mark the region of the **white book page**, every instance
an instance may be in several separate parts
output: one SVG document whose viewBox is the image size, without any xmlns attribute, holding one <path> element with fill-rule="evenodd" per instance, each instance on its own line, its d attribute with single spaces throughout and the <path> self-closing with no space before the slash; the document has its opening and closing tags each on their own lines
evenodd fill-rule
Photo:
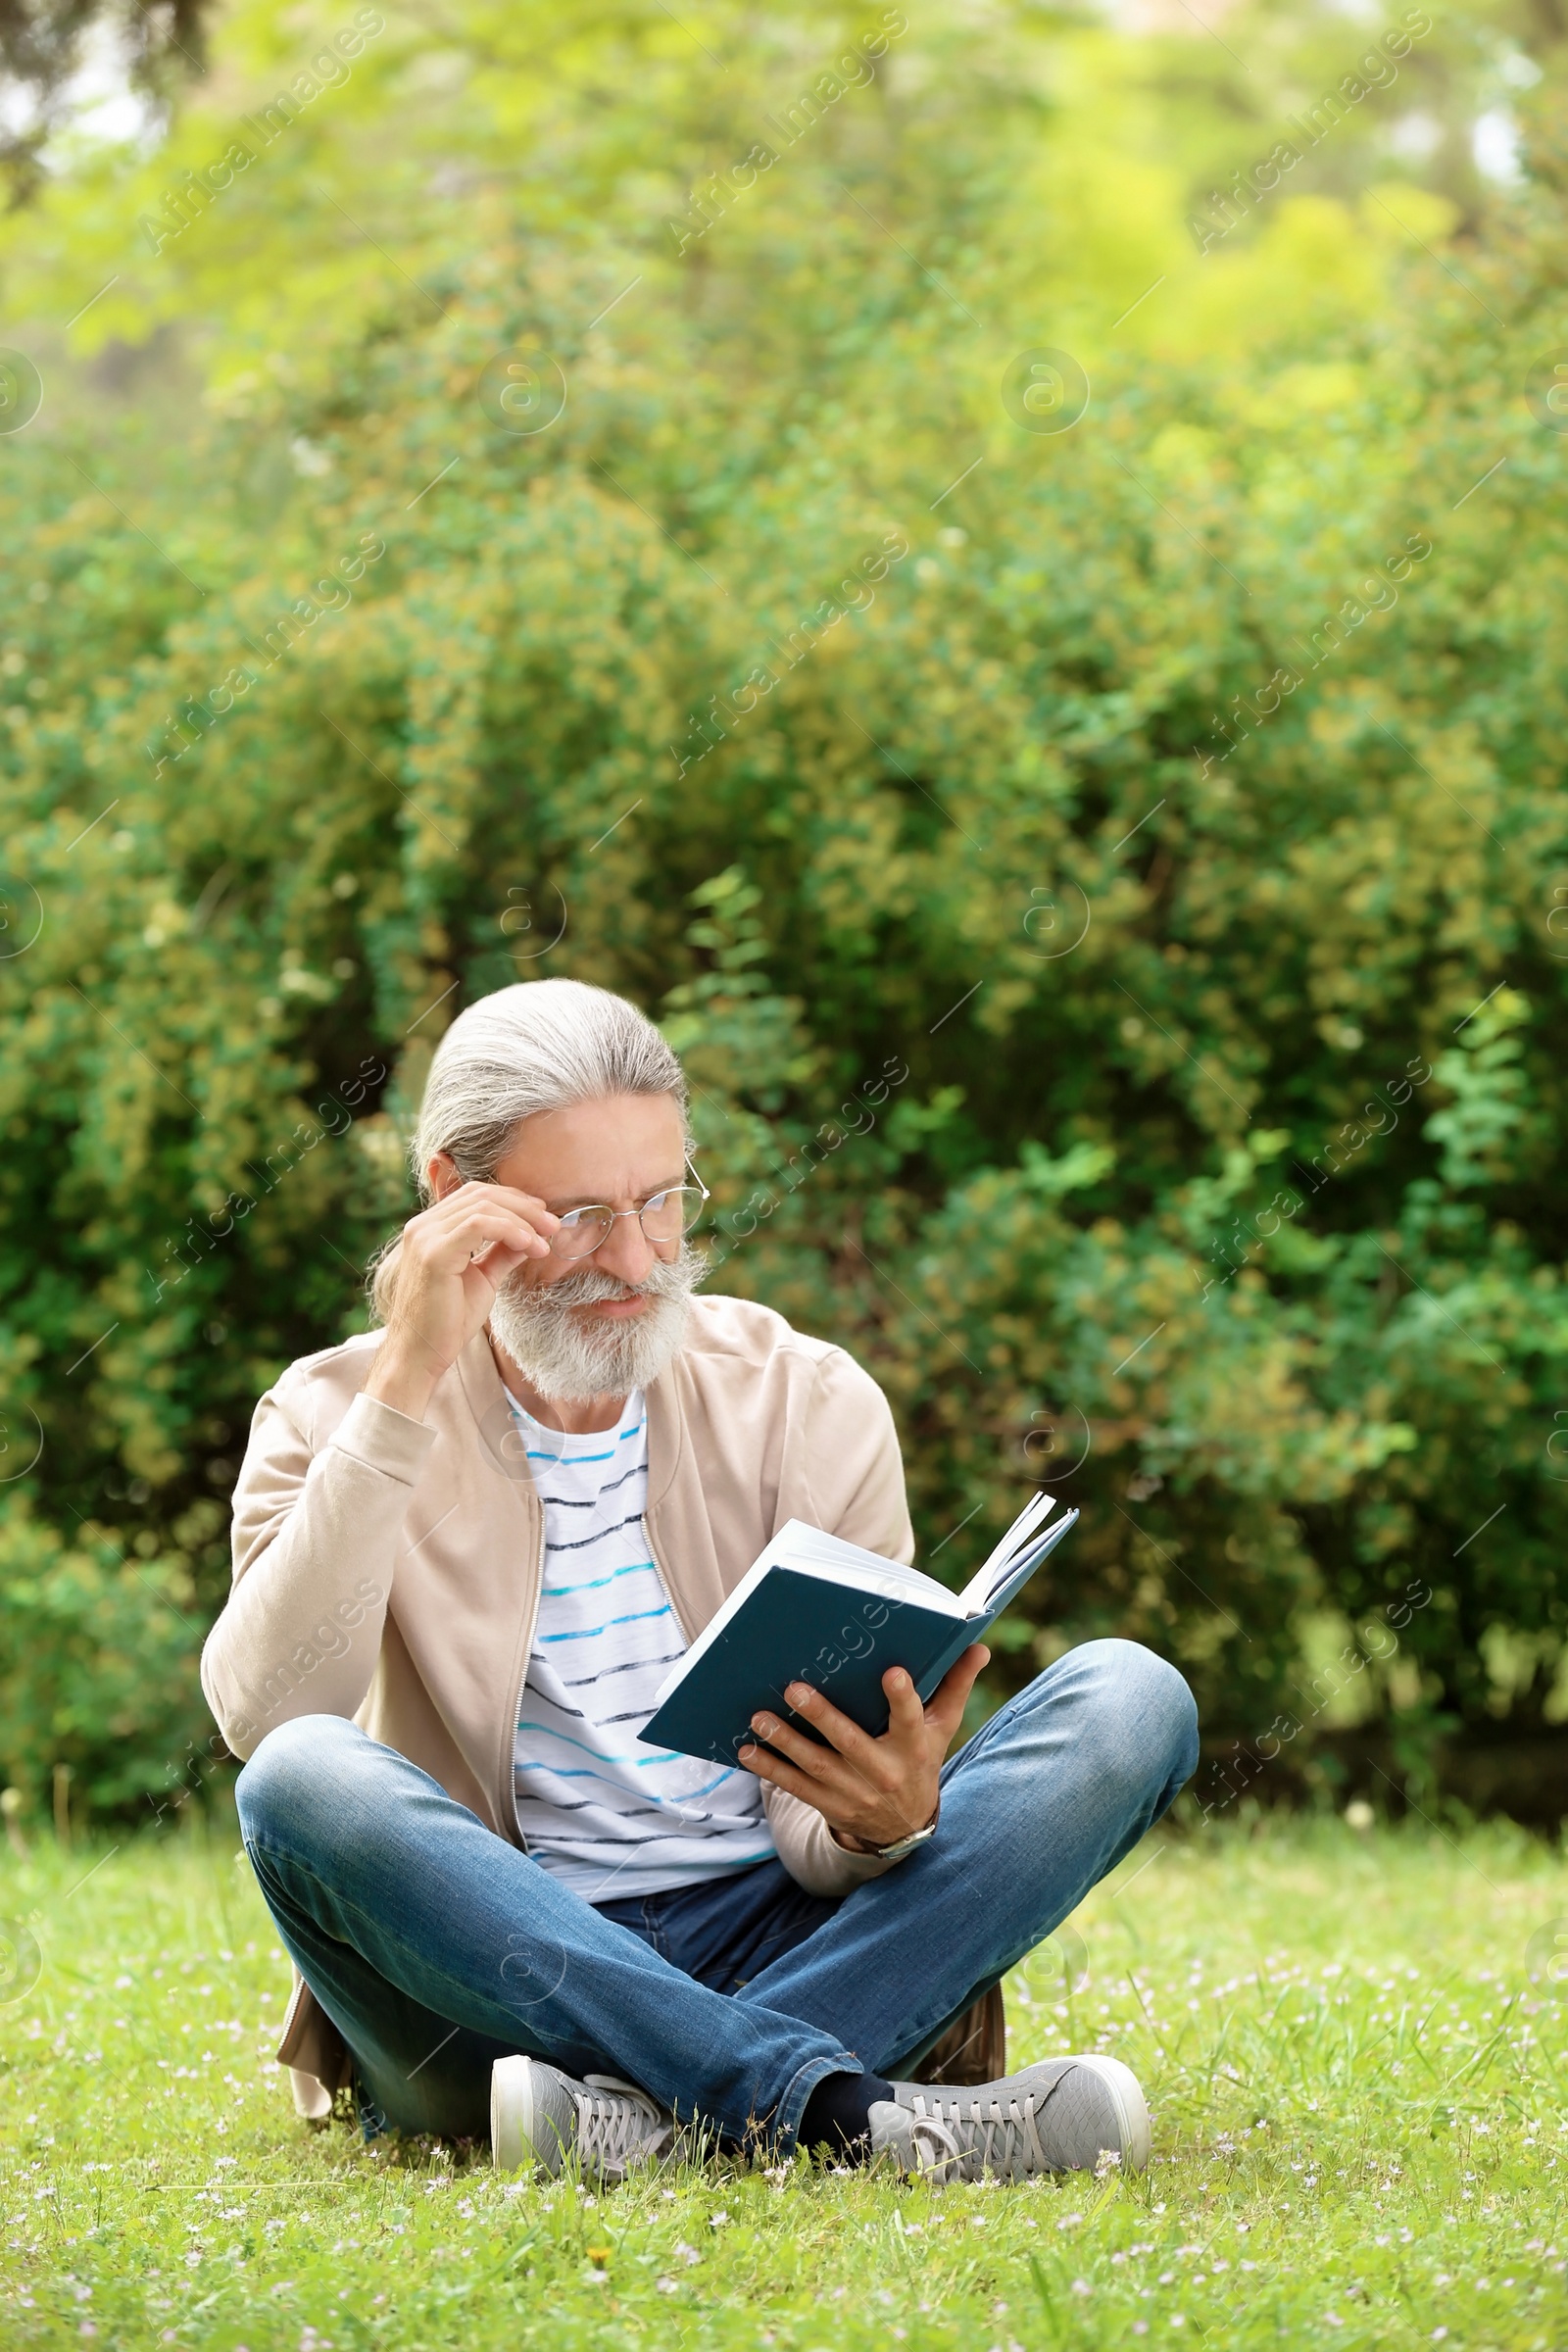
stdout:
<svg viewBox="0 0 1568 2352">
<path fill-rule="evenodd" d="M 1032 1496 L 959 1595 L 965 1614 L 982 1614 L 993 1592 L 1004 1583 L 1013 1562 L 1031 1543 L 1055 1508 L 1057 1497 L 1042 1489 Z"/>
<path fill-rule="evenodd" d="M 784 1523 L 766 1549 L 765 1557 L 792 1565 L 811 1559 L 828 1566 L 840 1564 L 847 1568 L 853 1565 L 898 1574 L 906 1573 L 900 1564 L 797 1519 Z"/>
<path fill-rule="evenodd" d="M 852 1592 L 874 1592 L 897 1603 L 916 1601 L 934 1611 L 959 1620 L 965 1613 L 959 1596 L 920 1573 L 900 1564 L 879 1561 L 875 1570 L 860 1567 L 858 1562 L 845 1565 L 804 1557 L 782 1558 L 770 1554 L 770 1563 Z"/>
<path fill-rule="evenodd" d="M 889 1579 L 904 1587 L 902 1597 L 919 1598 L 923 1603 L 946 1613 L 961 1613 L 951 1590 L 912 1566 L 889 1559 L 794 1519 L 784 1526 L 766 1555 L 771 1561 L 837 1580 L 851 1589 L 892 1592 Z"/>
<path fill-rule="evenodd" d="M 923 1604 L 958 1619 L 965 1613 L 959 1598 L 921 1573 L 796 1520 L 787 1522 L 659 1687 L 654 1704 L 661 1705 L 694 1663 L 727 1628 L 773 1566 L 786 1567 L 855 1592 L 873 1592 L 898 1602 L 918 1597 Z"/>
</svg>

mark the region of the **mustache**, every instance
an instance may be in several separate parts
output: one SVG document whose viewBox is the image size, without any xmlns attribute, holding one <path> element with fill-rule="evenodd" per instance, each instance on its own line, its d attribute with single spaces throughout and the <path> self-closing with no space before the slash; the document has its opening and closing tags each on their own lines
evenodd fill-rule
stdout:
<svg viewBox="0 0 1568 2352">
<path fill-rule="evenodd" d="M 568 1400 L 628 1392 L 659 1379 L 684 1344 L 692 1293 L 707 1263 L 701 1253 L 684 1247 L 674 1260 L 656 1259 L 641 1284 L 628 1284 L 603 1270 L 584 1264 L 540 1287 L 526 1288 L 526 1271 L 519 1267 L 497 1290 L 489 1318 L 492 1335 L 543 1396 Z M 645 1298 L 645 1310 L 636 1317 L 579 1319 L 579 1312 L 600 1300 Z"/>
<path fill-rule="evenodd" d="M 685 1295 L 692 1278 L 683 1256 L 672 1262 L 656 1260 L 642 1284 L 628 1284 L 601 1269 L 585 1266 L 544 1286 L 527 1285 L 524 1268 L 517 1269 L 499 1286 L 499 1294 L 522 1312 L 561 1314 L 601 1301 L 644 1298 L 659 1299 Z"/>
</svg>

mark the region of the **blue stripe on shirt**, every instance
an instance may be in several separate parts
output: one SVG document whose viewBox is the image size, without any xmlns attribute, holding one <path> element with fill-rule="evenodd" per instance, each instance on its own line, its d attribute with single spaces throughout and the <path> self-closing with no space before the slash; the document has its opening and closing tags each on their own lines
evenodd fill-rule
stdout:
<svg viewBox="0 0 1568 2352">
<path fill-rule="evenodd" d="M 566 1642 L 597 1638 L 612 1626 L 632 1623 L 673 1613 L 668 1604 L 664 1603 L 659 1608 L 631 1613 L 611 1619 L 598 1626 L 551 1635 L 537 1636 L 539 1646 Z"/>
<path fill-rule="evenodd" d="M 612 1755 L 603 1745 L 582 1740 L 533 1719 L 519 1718 L 515 1727 L 518 1732 L 531 1731 L 555 1738 L 587 1753 L 595 1755 L 602 1761 L 641 1768 L 648 1759 Z M 655 1760 L 670 1760 L 671 1751 L 666 1751 Z"/>
<path fill-rule="evenodd" d="M 613 1583 L 626 1575 L 654 1570 L 655 1564 L 651 1559 L 626 1565 L 606 1576 L 564 1586 L 553 1587 L 546 1585 L 541 1588 L 542 1597 L 559 1597 L 574 1592 L 598 1589 Z"/>
<path fill-rule="evenodd" d="M 546 1431 L 515 1409 L 545 1520 L 545 1552 L 532 1657 L 521 1705 L 543 1707 L 543 1715 L 519 1714 L 513 1736 L 516 1819 L 528 1848 L 541 1863 L 592 1902 L 611 1892 L 646 1892 L 753 1867 L 767 1857 L 770 1839 L 757 1780 L 734 1767 L 702 1762 L 643 1741 L 649 1714 L 624 1703 L 637 1690 L 650 1694 L 685 1651 L 685 1636 L 647 1542 L 649 1417 L 635 1392 L 624 1422 L 613 1430 L 582 1435 Z M 607 1599 L 645 1604 L 599 1616 Z M 644 1579 L 640 1592 L 616 1592 L 632 1576 Z M 559 1746 L 582 1761 L 550 1760 Z M 564 1556 L 592 1549 L 596 1562 Z"/>
</svg>

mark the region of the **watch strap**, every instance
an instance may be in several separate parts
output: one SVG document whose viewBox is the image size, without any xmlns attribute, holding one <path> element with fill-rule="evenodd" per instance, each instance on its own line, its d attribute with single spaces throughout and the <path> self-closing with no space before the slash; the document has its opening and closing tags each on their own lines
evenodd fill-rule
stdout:
<svg viewBox="0 0 1568 2352">
<path fill-rule="evenodd" d="M 883 1861 L 894 1861 L 904 1858 L 907 1853 L 935 1837 L 937 1824 L 933 1822 L 885 1847 L 870 1849 Z"/>
</svg>

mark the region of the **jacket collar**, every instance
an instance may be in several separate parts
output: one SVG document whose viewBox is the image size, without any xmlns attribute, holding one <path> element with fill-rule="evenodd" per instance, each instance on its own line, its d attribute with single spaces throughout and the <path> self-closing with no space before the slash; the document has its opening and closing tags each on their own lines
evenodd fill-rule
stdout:
<svg viewBox="0 0 1568 2352">
<path fill-rule="evenodd" d="M 482 1424 L 487 1414 L 507 1400 L 507 1391 L 501 1379 L 485 1329 L 481 1328 L 461 1352 L 458 1363 L 461 1380 L 475 1419 Z"/>
</svg>

